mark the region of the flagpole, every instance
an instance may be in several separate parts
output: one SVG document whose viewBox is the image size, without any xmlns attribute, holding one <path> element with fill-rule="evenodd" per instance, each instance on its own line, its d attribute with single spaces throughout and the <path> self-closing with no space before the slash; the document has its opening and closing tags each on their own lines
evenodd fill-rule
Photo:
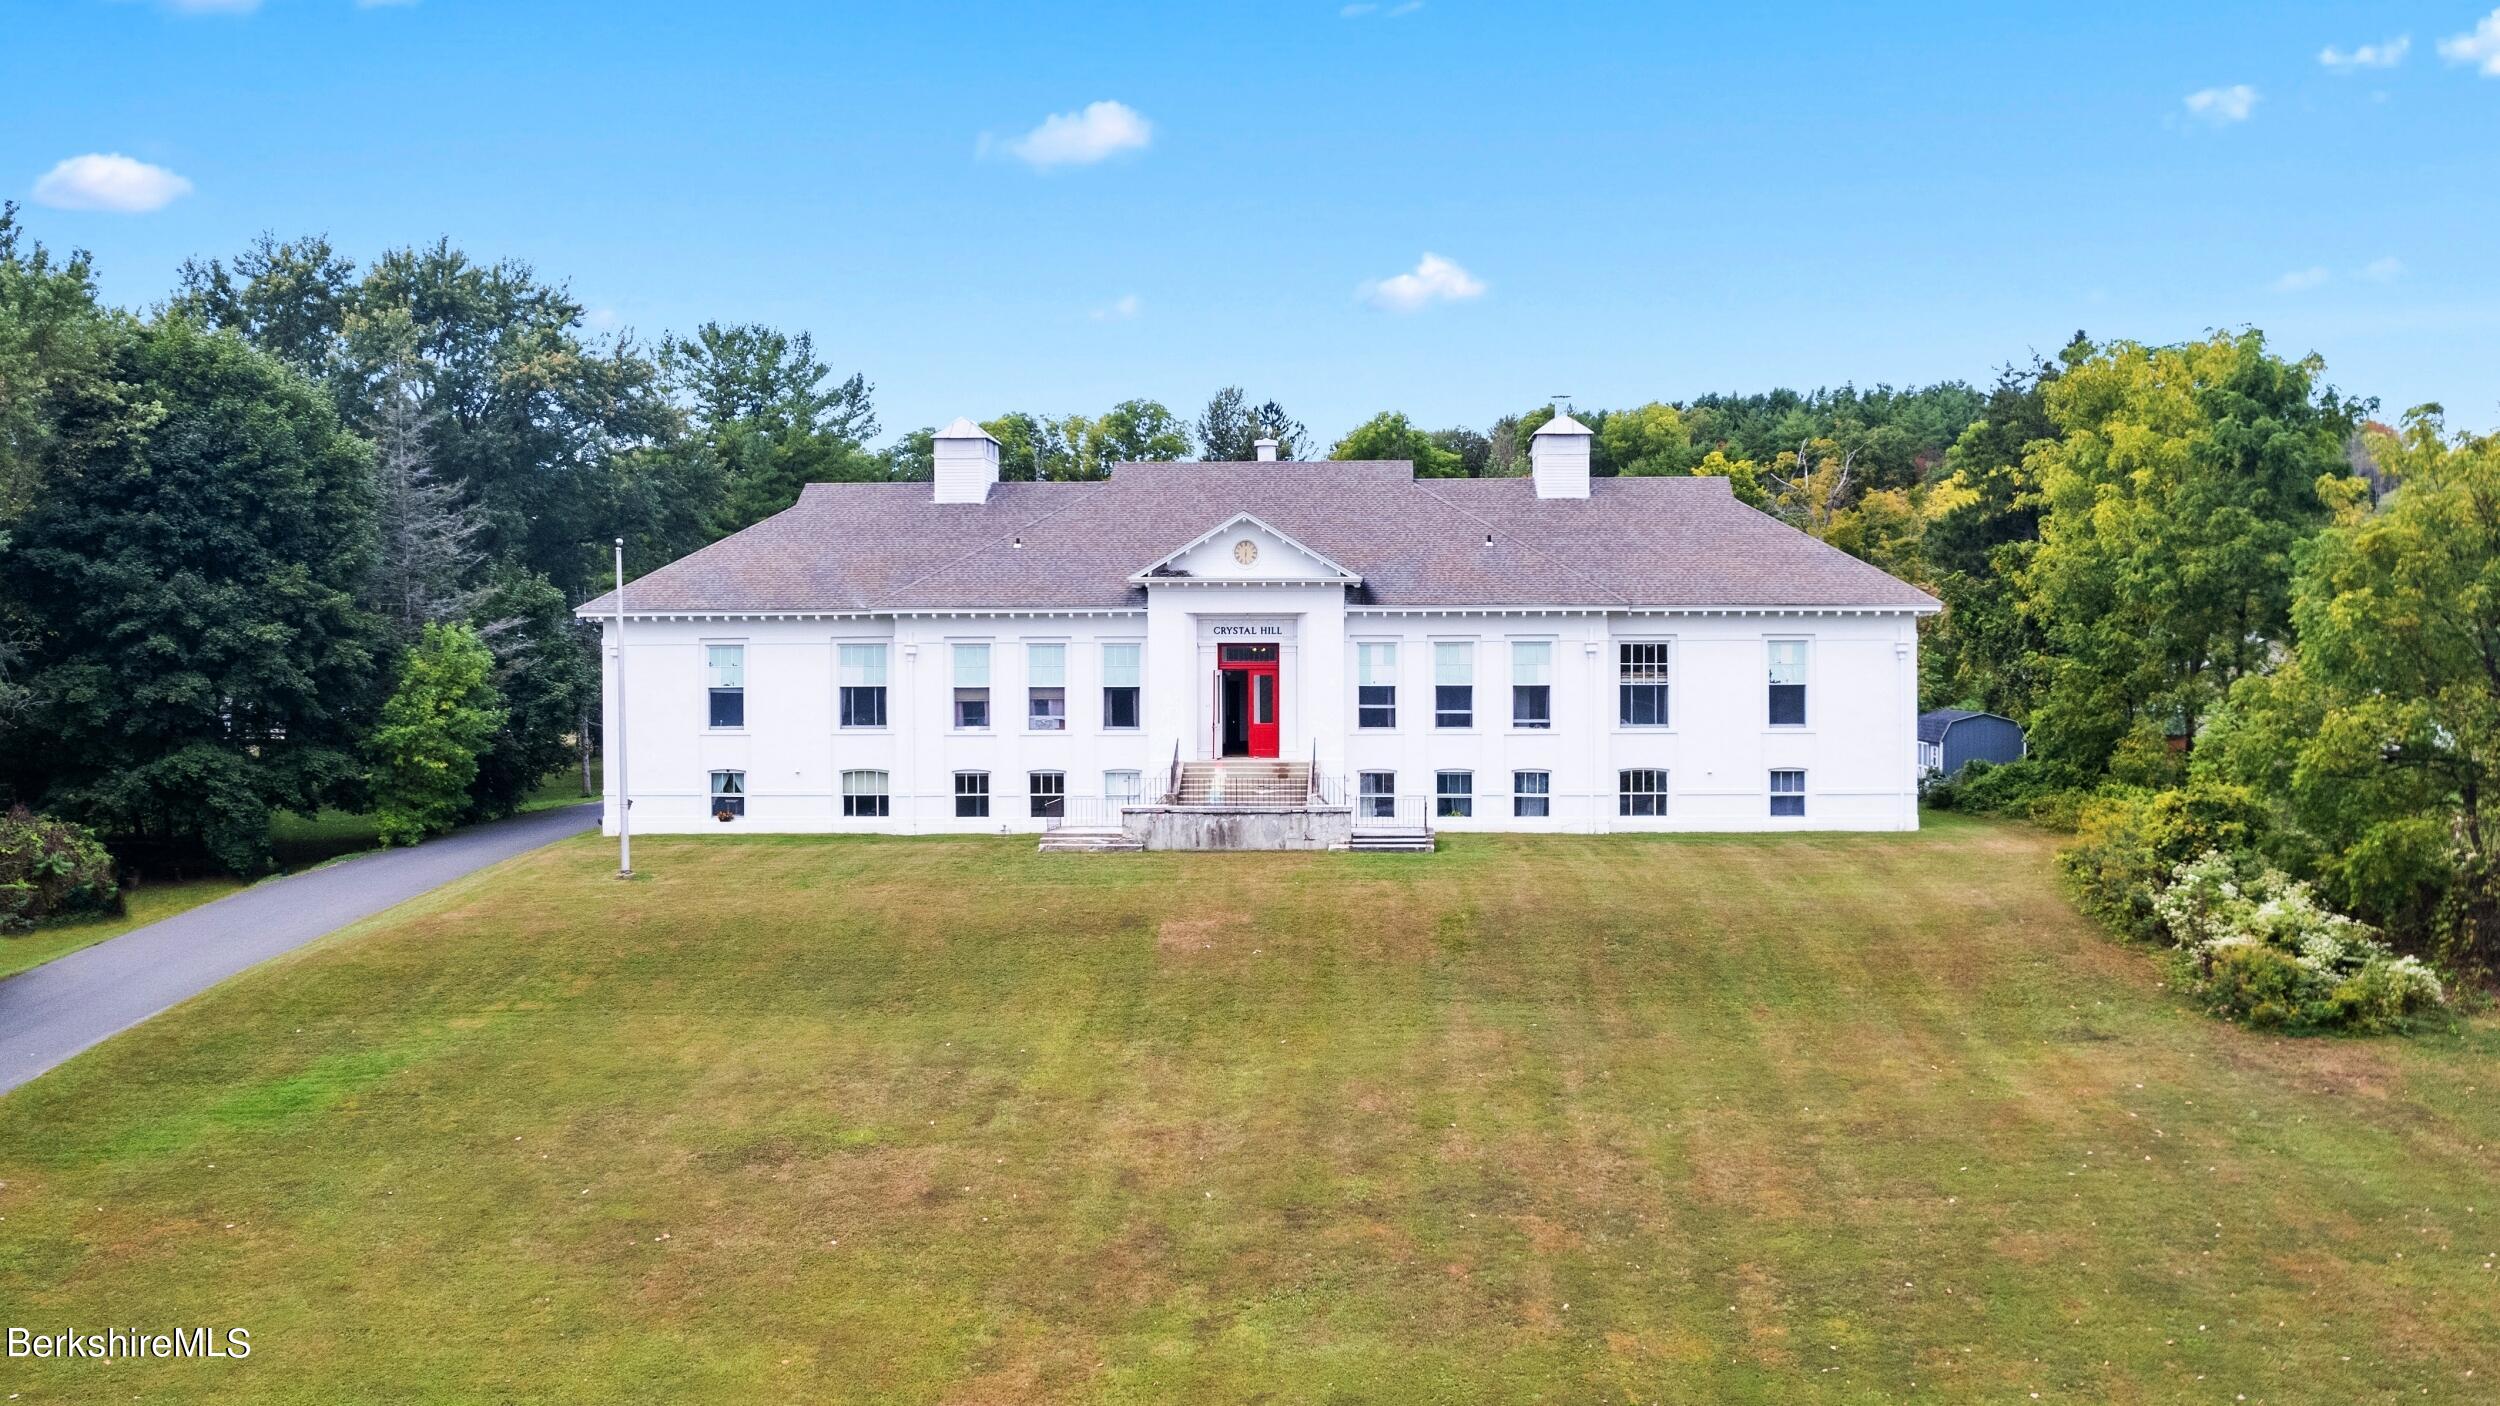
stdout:
<svg viewBox="0 0 2500 1406">
<path fill-rule="evenodd" d="M 630 834 L 630 799 L 628 787 L 626 717 L 627 709 L 625 643 L 625 618 L 623 538 L 615 538 L 615 685 L 614 708 L 615 743 L 611 759 L 615 768 L 614 794 L 616 798 L 620 842 L 618 878 L 631 877 Z"/>
</svg>

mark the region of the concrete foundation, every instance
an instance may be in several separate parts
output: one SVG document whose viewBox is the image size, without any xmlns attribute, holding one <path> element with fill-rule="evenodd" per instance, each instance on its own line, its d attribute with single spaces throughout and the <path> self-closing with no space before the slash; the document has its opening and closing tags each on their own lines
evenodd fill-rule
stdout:
<svg viewBox="0 0 2500 1406">
<path fill-rule="evenodd" d="M 1122 812 L 1122 827 L 1148 850 L 1322 850 L 1347 848 L 1352 842 L 1352 809 L 1345 807 L 1208 808 L 1177 806 L 1126 807 Z"/>
</svg>

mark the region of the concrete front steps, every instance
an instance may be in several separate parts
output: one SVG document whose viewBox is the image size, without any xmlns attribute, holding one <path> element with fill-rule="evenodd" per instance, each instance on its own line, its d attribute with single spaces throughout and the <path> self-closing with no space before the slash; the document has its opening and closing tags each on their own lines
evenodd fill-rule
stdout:
<svg viewBox="0 0 2500 1406">
<path fill-rule="evenodd" d="M 1306 762 L 1289 762 L 1276 759 L 1227 758 L 1183 763 L 1178 792 L 1172 803 L 1185 807 L 1291 807 L 1309 803 L 1311 766 Z"/>
<path fill-rule="evenodd" d="M 1043 853 L 1103 853 L 1148 850 L 1248 851 L 1262 850 L 1336 850 L 1431 853 L 1436 847 L 1433 832 L 1425 825 L 1374 825 L 1357 830 L 1350 807 L 1315 798 L 1310 763 L 1268 759 L 1229 758 L 1182 763 L 1174 795 L 1151 802 L 1122 806 L 1117 825 L 1062 826 L 1044 833 L 1038 846 Z"/>
<path fill-rule="evenodd" d="M 1359 852 L 1434 852 L 1436 848 L 1434 832 L 1425 827 L 1393 829 L 1358 829 L 1353 832 L 1347 848 Z"/>
<path fill-rule="evenodd" d="M 1146 847 L 1141 840 L 1119 827 L 1061 827 L 1044 833 L 1039 843 L 1040 853 L 1089 853 L 1140 852 Z"/>
</svg>

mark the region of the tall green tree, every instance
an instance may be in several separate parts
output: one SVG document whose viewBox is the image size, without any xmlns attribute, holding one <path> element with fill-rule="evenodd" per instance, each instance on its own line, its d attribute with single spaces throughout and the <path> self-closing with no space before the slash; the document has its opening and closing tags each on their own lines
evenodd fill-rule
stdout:
<svg viewBox="0 0 2500 1406">
<path fill-rule="evenodd" d="M 1263 436 L 1277 440 L 1279 460 L 1299 460 L 1313 448 L 1308 429 L 1273 400 L 1253 403 L 1239 387 L 1227 386 L 1216 392 L 1194 425 L 1200 459 L 1218 462 L 1250 461 L 1256 459 L 1256 441 Z"/>
<path fill-rule="evenodd" d="M 729 326 L 707 321 L 692 334 L 664 340 L 659 359 L 667 383 L 686 407 L 694 437 L 714 462 L 721 499 L 709 525 L 709 536 L 723 536 L 792 506 L 807 483 L 884 478 L 885 466 L 863 448 L 879 427 L 870 400 L 872 388 L 858 372 L 840 381 L 816 355 L 808 333 L 789 334 L 758 324 Z"/>
<path fill-rule="evenodd" d="M 427 624 L 417 644 L 403 655 L 396 687 L 384 704 L 369 744 L 373 762 L 372 796 L 381 840 L 386 844 L 410 844 L 450 829 L 468 810 L 479 757 L 504 722 L 502 704 L 489 678 L 494 662 L 486 646 L 466 624 Z"/>
<path fill-rule="evenodd" d="M 1929 586 L 1946 607 L 1928 627 L 1921 647 L 1922 694 L 1930 706 L 1970 706 L 2026 721 L 2040 691 L 2047 646 L 2035 618 L 2021 610 L 2015 585 L 2037 544 L 2041 502 L 2036 478 L 2026 459 L 2033 446 L 2055 438 L 2043 386 L 2057 375 L 2057 363 L 2037 362 L 2027 368 L 2007 368 L 1993 387 L 1980 418 L 1969 424 L 1945 455 L 1946 475 L 1927 498 L 1924 546 Z"/>
<path fill-rule="evenodd" d="M 1330 450 L 1331 460 L 1412 460 L 1417 477 L 1461 477 L 1464 466 L 1461 455 L 1436 443 L 1429 433 L 1418 428 L 1401 412 L 1384 411 L 1350 432 Z"/>
<path fill-rule="evenodd" d="M 360 600 L 375 565 L 373 468 L 368 447 L 342 428 L 328 400 L 292 369 L 232 336 L 206 333 L 177 315 L 137 329 L 120 340 L 101 389 L 62 408 L 63 429 L 84 446 L 38 486 L 0 579 L 11 612 L 43 626 L 27 659 L 35 709 L 6 745 L 5 765 L 17 793 L 117 836 L 199 848 L 237 872 L 265 868 L 271 810 L 309 811 L 352 794 L 362 775 L 357 746 L 371 717 L 388 634 Z"/>
<path fill-rule="evenodd" d="M 2044 391 L 2058 437 L 2026 454 L 2044 506 L 2039 546 L 2020 575 L 2025 605 L 2051 648 L 2046 689 L 2031 722 L 2034 751 L 2093 775 L 2113 766 L 2132 779 L 2153 780 L 2175 773 L 2172 746 L 2191 747 L 2201 722 L 2232 684 L 2267 662 L 2288 631 L 2294 549 L 2328 520 L 2321 485 L 2351 482 L 2342 447 L 2354 413 L 2317 385 L 2317 360 L 2289 361 L 2270 353 L 2254 331 L 2165 348 L 2124 342 L 2069 352 L 2069 365 Z"/>
</svg>

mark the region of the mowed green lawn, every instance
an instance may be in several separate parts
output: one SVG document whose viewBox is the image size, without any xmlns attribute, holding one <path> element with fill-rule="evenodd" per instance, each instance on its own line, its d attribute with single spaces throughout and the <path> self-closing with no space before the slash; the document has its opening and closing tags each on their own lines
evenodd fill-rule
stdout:
<svg viewBox="0 0 2500 1406">
<path fill-rule="evenodd" d="M 2045 835 L 1951 820 L 1916 836 L 1733 839 L 1456 837 L 1437 855 L 1037 856 L 1029 839 L 643 839 L 629 884 L 593 838 L 530 855 L 232 983 L 0 1101 L 0 1320 L 40 1328 L 245 1326 L 248 1362 L 0 1362 L 18 1400 L 958 1402 L 1118 1401 L 2417 1402 L 2500 1398 L 2500 1022 L 2372 1043 L 2259 1037 L 2201 1018 L 2160 989 L 2156 962 L 2088 930 L 2052 886 Z"/>
</svg>

